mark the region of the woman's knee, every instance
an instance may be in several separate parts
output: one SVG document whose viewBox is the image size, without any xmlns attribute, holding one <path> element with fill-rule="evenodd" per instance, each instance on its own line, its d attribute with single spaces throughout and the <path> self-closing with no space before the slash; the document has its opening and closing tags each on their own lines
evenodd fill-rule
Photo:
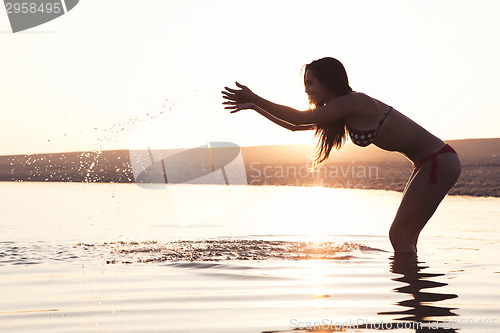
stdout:
<svg viewBox="0 0 500 333">
<path fill-rule="evenodd" d="M 404 253 L 416 253 L 416 245 L 415 236 L 406 229 L 393 225 L 389 231 L 389 238 L 395 252 Z"/>
</svg>

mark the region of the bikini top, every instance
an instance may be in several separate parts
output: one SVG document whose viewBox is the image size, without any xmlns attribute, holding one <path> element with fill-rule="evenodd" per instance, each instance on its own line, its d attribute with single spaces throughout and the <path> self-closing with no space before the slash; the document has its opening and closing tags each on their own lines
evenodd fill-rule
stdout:
<svg viewBox="0 0 500 333">
<path fill-rule="evenodd" d="M 380 120 L 376 129 L 370 130 L 357 130 L 353 129 L 348 126 L 347 127 L 350 137 L 354 144 L 363 147 L 370 145 L 374 141 L 379 130 L 389 113 L 393 108 L 389 107 L 384 114 Z"/>
</svg>

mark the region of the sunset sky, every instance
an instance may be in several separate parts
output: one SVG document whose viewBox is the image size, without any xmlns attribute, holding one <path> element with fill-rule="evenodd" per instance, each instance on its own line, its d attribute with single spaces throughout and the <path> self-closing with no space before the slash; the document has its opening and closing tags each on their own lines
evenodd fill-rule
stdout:
<svg viewBox="0 0 500 333">
<path fill-rule="evenodd" d="M 136 136 L 140 132 L 152 148 L 181 148 L 201 145 L 208 141 L 231 141 L 241 146 L 274 144 L 315 143 L 312 132 L 293 133 L 278 127 L 251 110 L 232 114 L 223 109 L 220 91 L 237 80 L 265 98 L 300 109 L 306 109 L 307 101 L 300 73 L 301 66 L 321 57 L 332 56 L 344 62 L 353 88 L 390 104 L 444 140 L 499 137 L 500 101 L 497 97 L 500 79 L 500 46 L 498 42 L 500 1 L 332 1 L 252 1 L 82 0 L 75 8 L 62 17 L 24 32 L 12 34 L 6 12 L 0 13 L 0 108 L 2 115 L 0 155 L 108 149 L 144 148 Z"/>
</svg>

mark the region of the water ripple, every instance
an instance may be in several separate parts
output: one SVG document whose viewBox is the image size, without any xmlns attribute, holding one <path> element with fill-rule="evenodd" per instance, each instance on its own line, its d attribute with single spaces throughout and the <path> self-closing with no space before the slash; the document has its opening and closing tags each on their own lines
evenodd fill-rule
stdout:
<svg viewBox="0 0 500 333">
<path fill-rule="evenodd" d="M 239 261 L 252 260 L 347 260 L 368 252 L 383 251 L 357 243 L 349 242 L 311 242 L 283 241 L 219 239 L 215 240 L 185 241 L 163 242 L 152 241 L 138 242 L 126 242 L 120 241 L 98 245 L 78 244 L 86 249 L 104 247 L 115 257 L 106 261 L 110 264 L 123 263 L 143 263 L 177 261 L 191 261 L 214 262 L 235 260 Z"/>
</svg>

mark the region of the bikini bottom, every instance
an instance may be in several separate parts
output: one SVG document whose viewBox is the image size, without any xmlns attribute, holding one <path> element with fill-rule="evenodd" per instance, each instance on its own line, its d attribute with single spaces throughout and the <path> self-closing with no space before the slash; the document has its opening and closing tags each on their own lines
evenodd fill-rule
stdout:
<svg viewBox="0 0 500 333">
<path fill-rule="evenodd" d="M 438 166 L 437 155 L 445 153 L 452 153 L 457 154 L 455 150 L 450 146 L 447 143 L 442 149 L 428 156 L 423 158 L 416 163 L 414 165 L 415 172 L 416 172 L 421 168 L 423 164 L 429 160 L 431 160 L 432 166 L 431 175 L 429 181 L 431 183 L 437 183 L 438 170 Z"/>
</svg>

